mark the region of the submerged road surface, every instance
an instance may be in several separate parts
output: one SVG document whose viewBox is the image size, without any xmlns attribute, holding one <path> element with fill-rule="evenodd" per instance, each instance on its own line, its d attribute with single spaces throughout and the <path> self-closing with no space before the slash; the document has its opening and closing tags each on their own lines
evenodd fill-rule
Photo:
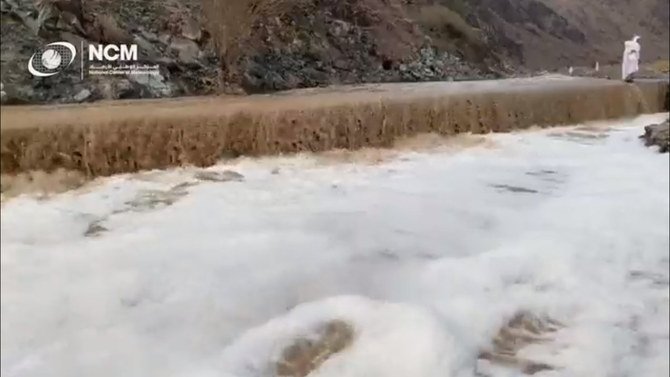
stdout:
<svg viewBox="0 0 670 377">
<path fill-rule="evenodd" d="M 251 377 L 275 376 L 274 363 L 293 338 L 307 335 L 314 324 L 338 318 L 352 324 L 356 335 L 350 347 L 326 360 L 310 377 L 413 377 L 520 376 L 515 366 L 477 358 L 480 351 L 490 347 L 498 330 L 517 312 L 530 312 L 561 325 L 541 341 L 528 342 L 515 356 L 551 366 L 535 376 L 616 376 L 655 377 L 668 375 L 669 255 L 669 160 L 637 140 L 643 126 L 667 116 L 659 113 L 623 123 L 484 136 L 464 148 L 447 141 L 430 149 L 416 148 L 239 161 L 202 170 L 186 169 L 104 178 L 76 191 L 41 199 L 25 196 L 3 202 L 1 221 L 2 376 Z"/>
</svg>

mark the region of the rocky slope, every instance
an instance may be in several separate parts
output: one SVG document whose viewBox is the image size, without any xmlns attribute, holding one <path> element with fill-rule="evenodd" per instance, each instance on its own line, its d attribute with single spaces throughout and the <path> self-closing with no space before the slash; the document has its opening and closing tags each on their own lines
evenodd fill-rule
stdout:
<svg viewBox="0 0 670 377">
<path fill-rule="evenodd" d="M 500 76 L 502 65 L 499 59 L 468 59 L 457 51 L 440 48 L 409 15 L 404 4 L 398 0 L 239 0 L 235 5 L 217 0 L 203 0 L 207 29 L 211 30 L 222 60 L 222 82 L 238 86 L 246 92 L 257 92 L 334 84 L 368 82 L 470 79 Z"/>
<path fill-rule="evenodd" d="M 200 25 L 200 10 L 198 1 L 89 0 L 84 2 L 84 33 L 62 23 L 38 33 L 36 29 L 38 13 L 32 0 L 1 0 L 2 11 L 1 36 L 1 74 L 8 101 L 17 103 L 32 102 L 77 102 L 103 99 L 145 98 L 215 93 L 217 86 L 218 57 L 208 46 L 208 40 Z M 82 81 L 79 69 L 69 69 L 57 75 L 46 78 L 32 78 L 27 69 L 27 63 L 33 53 L 44 44 L 60 40 L 68 41 L 77 46 L 94 42 L 105 43 L 138 43 L 140 63 L 160 64 L 160 76 L 94 77 L 85 77 Z"/>
<path fill-rule="evenodd" d="M 499 42 L 499 48 L 517 63 L 533 69 L 545 69 L 550 70 L 570 66 L 592 66 L 597 60 L 602 64 L 619 64 L 623 42 L 636 34 L 642 35 L 642 62 L 648 62 L 669 57 L 668 0 L 642 0 L 634 2 L 626 0 L 439 0 L 434 1 L 460 9 L 464 17 L 472 24 L 480 27 Z"/>
<path fill-rule="evenodd" d="M 668 57 L 668 0 L 642 0 L 634 10 L 626 1 L 575 0 L 395 0 L 82 0 L 81 29 L 64 22 L 37 32 L 37 11 L 33 0 L 0 0 L 2 20 L 0 35 L 2 40 L 0 69 L 5 92 L 4 103 L 81 102 L 103 99 L 140 98 L 227 93 L 251 93 L 348 83 L 403 81 L 457 80 L 489 78 L 583 65 L 616 63 L 623 41 L 635 32 L 643 36 L 643 61 Z M 27 71 L 27 62 L 35 50 L 47 43 L 65 39 L 77 45 L 91 43 L 138 43 L 141 62 L 160 65 L 160 76 L 86 77 L 82 80 L 78 70 L 72 69 L 47 79 L 33 78 Z M 78 0 L 58 0 L 67 4 Z"/>
</svg>

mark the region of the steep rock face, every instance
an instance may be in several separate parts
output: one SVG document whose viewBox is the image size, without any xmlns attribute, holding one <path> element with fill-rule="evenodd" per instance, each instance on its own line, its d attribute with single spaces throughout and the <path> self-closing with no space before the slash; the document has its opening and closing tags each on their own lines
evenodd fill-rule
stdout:
<svg viewBox="0 0 670 377">
<path fill-rule="evenodd" d="M 554 45 L 562 42 L 572 45 L 584 45 L 586 38 L 584 33 L 572 25 L 568 21 L 542 2 L 535 0 L 521 0 L 512 2 L 508 0 L 472 0 L 473 8 L 473 13 L 484 25 L 490 25 L 491 35 L 500 42 L 504 53 L 519 64 L 525 64 L 536 67 L 539 56 L 543 58 L 546 51 L 542 49 L 536 54 L 537 48 L 531 44 L 533 40 L 553 41 Z"/>
<path fill-rule="evenodd" d="M 668 0 L 643 0 L 634 4 L 624 0 L 605 1 L 595 0 L 427 0 L 406 0 L 407 7 L 416 8 L 441 6 L 452 10 L 460 15 L 471 26 L 481 31 L 488 41 L 493 53 L 507 57 L 515 64 L 534 70 L 550 70 L 572 66 L 593 66 L 597 60 L 603 65 L 619 63 L 624 41 L 636 34 L 642 35 L 642 61 L 649 63 L 661 59 L 668 59 L 669 52 L 668 41 Z"/>
<path fill-rule="evenodd" d="M 642 0 L 643 6 L 632 8 L 626 1 L 618 0 L 613 2 L 564 0 L 348 0 L 243 0 L 235 2 L 234 8 L 217 0 L 203 0 L 210 21 L 208 27 L 217 41 L 222 60 L 222 82 L 228 91 L 241 88 L 246 93 L 344 83 L 397 81 L 454 80 L 498 76 L 508 73 L 528 73 L 532 71 L 564 69 L 569 66 L 593 66 L 596 61 L 604 66 L 618 63 L 623 41 L 636 33 L 643 36 L 643 64 L 668 57 L 668 31 L 667 0 Z M 236 28 L 230 24 L 246 26 Z"/>
<path fill-rule="evenodd" d="M 541 0 L 562 15 L 572 24 L 584 32 L 587 37 L 587 43 L 580 52 L 592 61 L 599 57 L 600 62 L 619 63 L 623 49 L 623 41 L 631 38 L 636 34 L 641 36 L 642 52 L 641 61 L 646 62 L 652 62 L 659 59 L 668 59 L 669 19 L 668 0 L 610 1 L 548 0 Z"/>
<path fill-rule="evenodd" d="M 636 34 L 642 35 L 642 61 L 647 63 L 662 59 L 668 59 L 669 52 L 668 41 L 670 35 L 668 31 L 668 0 L 644 0 L 634 3 L 622 0 L 611 1 L 589 0 L 521 0 L 517 1 L 501 0 L 470 0 L 463 1 L 467 19 L 482 26 L 492 38 L 497 38 L 504 53 L 515 61 L 532 69 L 555 69 L 570 66 L 592 66 L 597 60 L 602 64 L 619 64 L 624 41 Z M 446 2 L 452 2 L 460 0 L 440 0 Z"/>
<path fill-rule="evenodd" d="M 213 36 L 222 57 L 222 81 L 229 92 L 239 88 L 248 93 L 345 83 L 463 79 L 493 77 L 494 67 L 476 64 L 435 46 L 412 20 L 408 18 L 402 3 L 396 0 L 315 0 L 281 1 L 274 0 L 240 1 L 233 7 L 218 0 L 204 0 L 204 10 L 208 18 L 207 25 Z"/>
</svg>

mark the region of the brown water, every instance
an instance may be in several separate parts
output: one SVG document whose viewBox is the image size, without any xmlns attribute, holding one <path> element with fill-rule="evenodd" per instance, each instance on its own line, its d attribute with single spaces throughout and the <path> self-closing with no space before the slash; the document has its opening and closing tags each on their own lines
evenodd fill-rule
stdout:
<svg viewBox="0 0 670 377">
<path fill-rule="evenodd" d="M 545 77 L 541 78 L 447 83 L 376 84 L 291 91 L 279 94 L 238 97 L 217 97 L 107 102 L 84 105 L 2 107 L 1 171 L 4 175 L 35 170 L 52 171 L 59 168 L 78 171 L 90 177 L 184 165 L 209 166 L 224 158 L 339 149 L 355 150 L 365 147 L 390 147 L 399 138 L 426 133 L 449 135 L 464 133 L 479 134 L 540 126 L 571 124 L 594 120 L 628 117 L 643 113 L 661 111 L 667 85 L 660 82 L 641 82 L 635 85 L 608 80 Z"/>
</svg>

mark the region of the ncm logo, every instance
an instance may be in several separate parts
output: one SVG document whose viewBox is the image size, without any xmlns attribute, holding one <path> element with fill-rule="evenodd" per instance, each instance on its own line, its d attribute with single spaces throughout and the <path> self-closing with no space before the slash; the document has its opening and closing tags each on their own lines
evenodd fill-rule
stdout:
<svg viewBox="0 0 670 377">
<path fill-rule="evenodd" d="M 89 52 L 88 57 L 89 61 L 137 61 L 137 45 L 118 45 L 110 44 L 108 45 L 89 45 L 88 52 Z"/>
<path fill-rule="evenodd" d="M 77 53 L 75 46 L 68 42 L 61 41 L 59 42 L 54 42 L 44 46 L 33 54 L 28 63 L 28 69 L 31 74 L 36 77 L 49 77 L 57 74 L 65 70 L 73 63 Z M 105 45 L 88 45 L 88 60 L 94 62 L 138 61 L 138 52 L 137 45 L 122 45 L 109 44 Z M 83 78 L 84 55 L 81 56 L 82 74 Z"/>
<path fill-rule="evenodd" d="M 76 57 L 77 52 L 75 46 L 68 42 L 54 42 L 43 47 L 34 53 L 31 57 L 28 64 L 28 70 L 33 76 L 40 77 L 47 77 L 55 75 L 61 72 L 70 66 Z"/>
</svg>

